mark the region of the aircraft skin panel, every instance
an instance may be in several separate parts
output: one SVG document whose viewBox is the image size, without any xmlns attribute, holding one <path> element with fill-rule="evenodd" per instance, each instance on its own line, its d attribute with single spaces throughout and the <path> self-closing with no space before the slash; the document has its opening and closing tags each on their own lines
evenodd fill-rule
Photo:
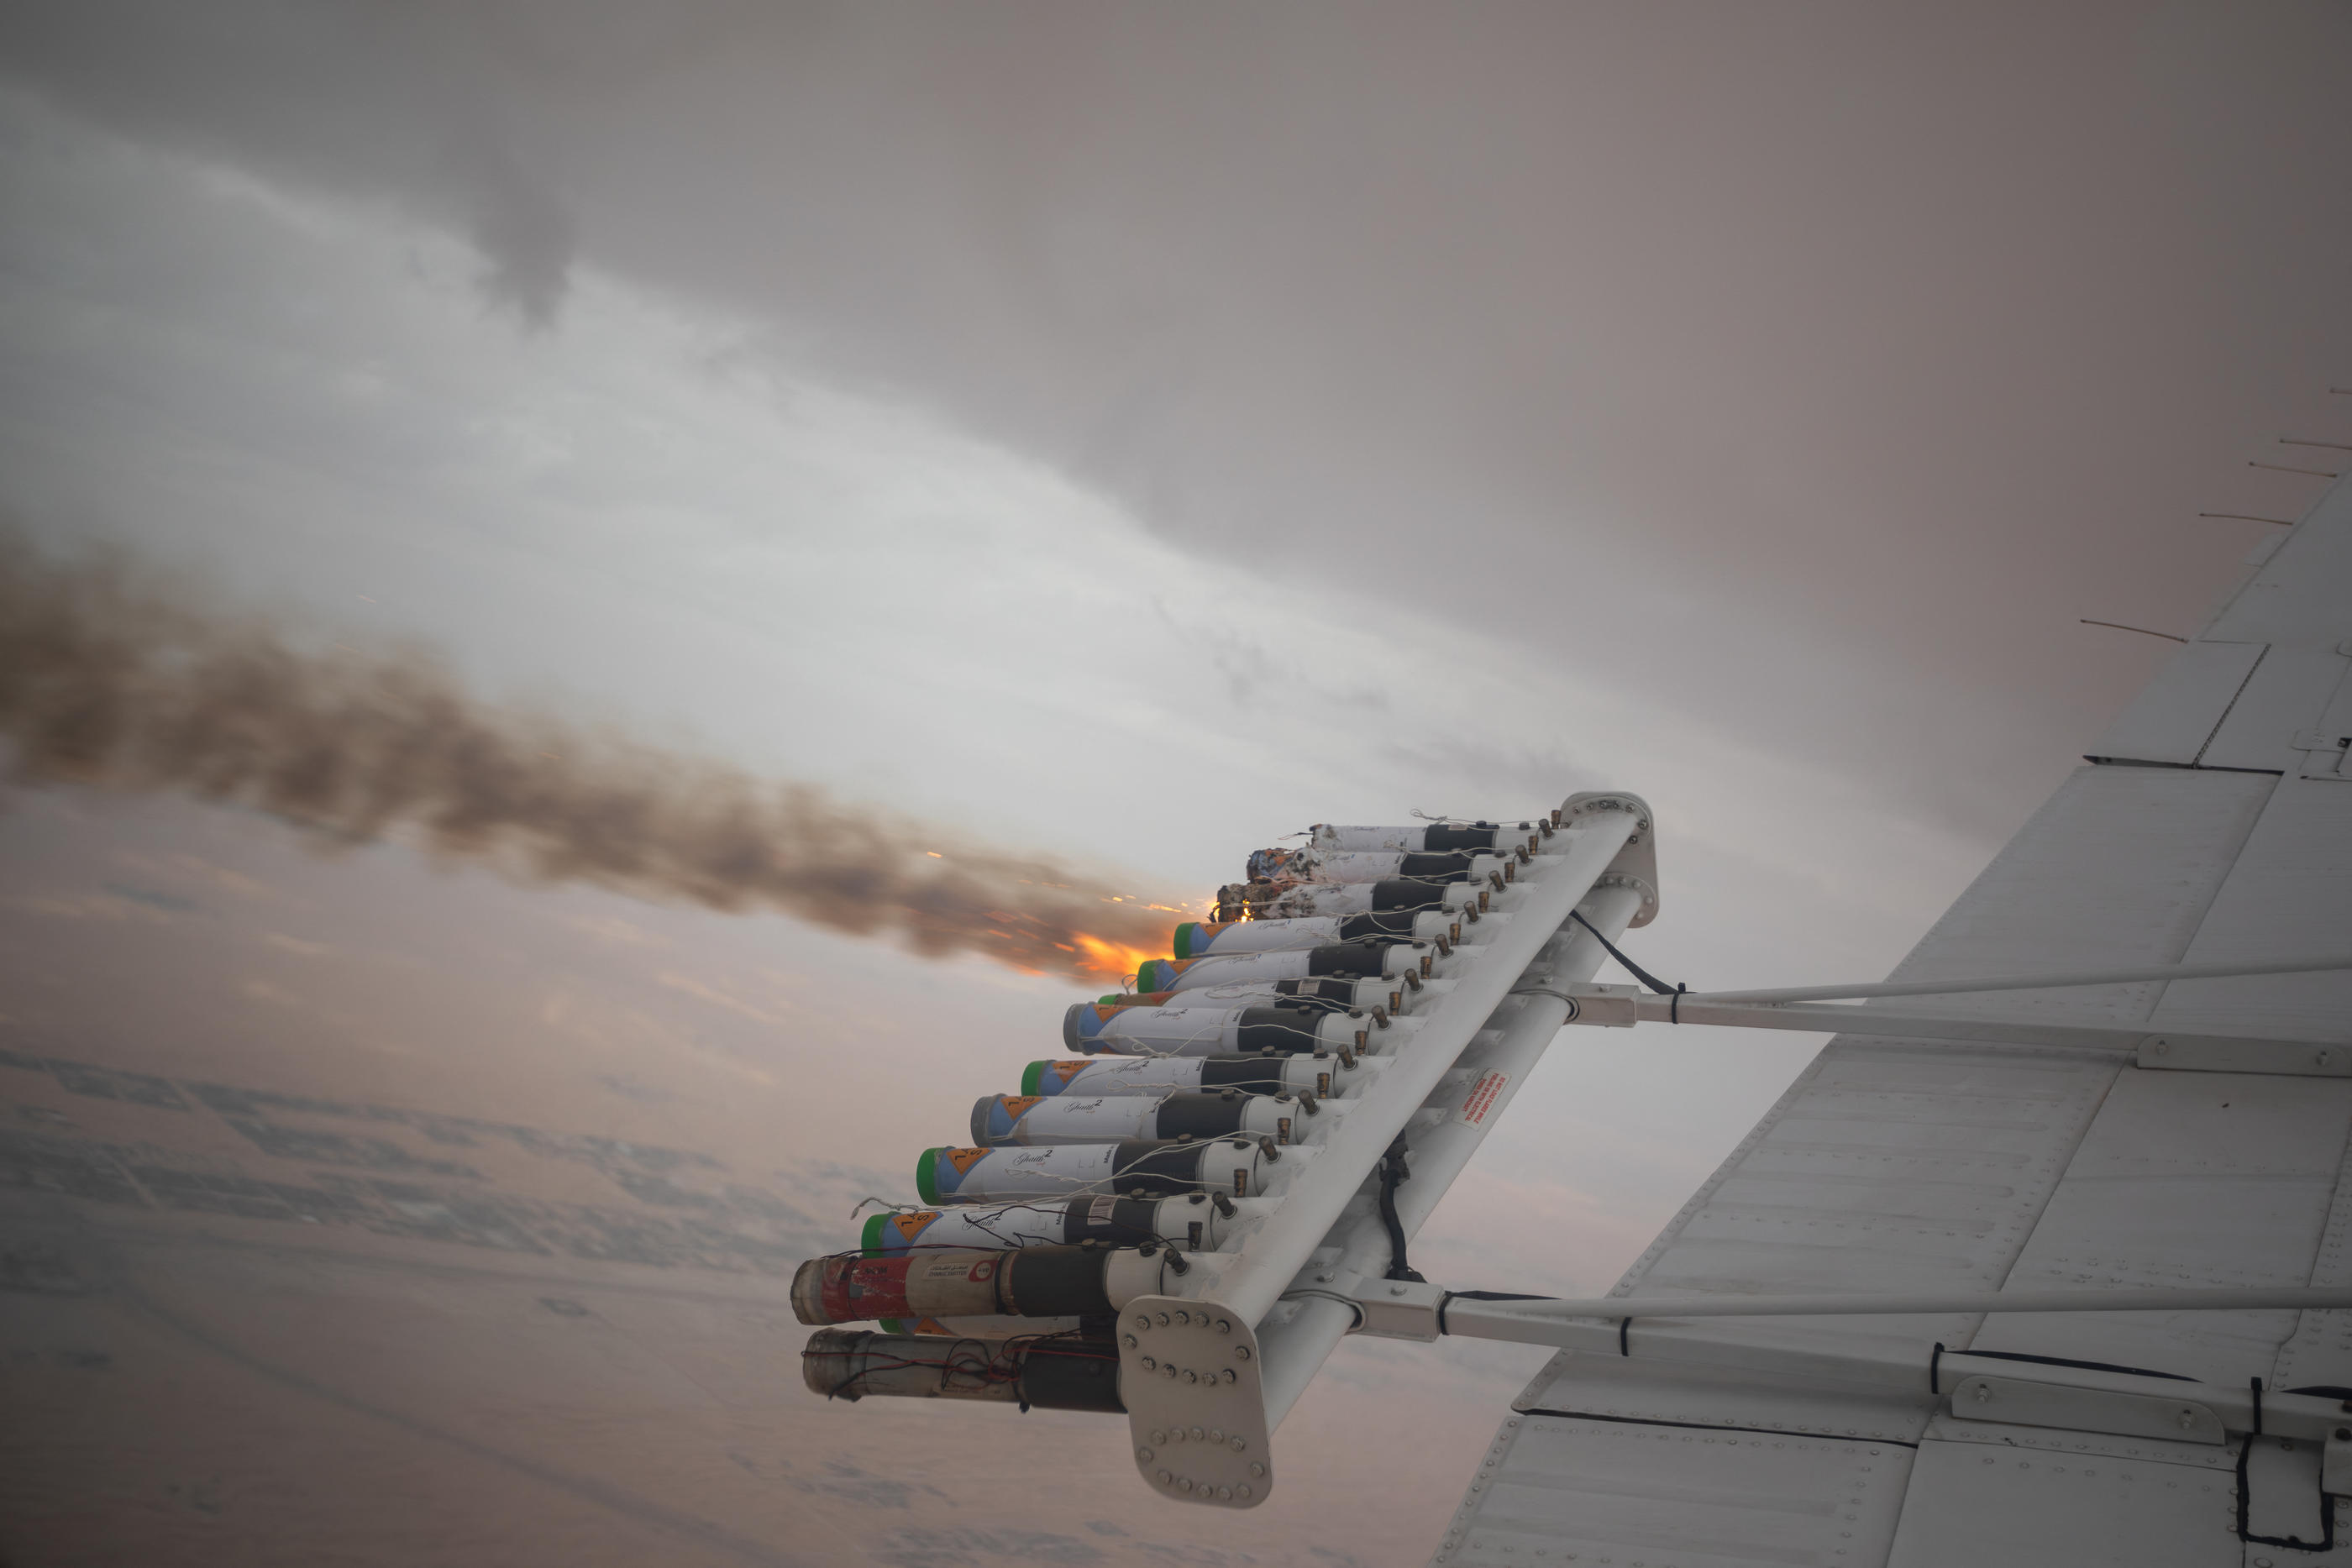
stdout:
<svg viewBox="0 0 2352 1568">
<path fill-rule="evenodd" d="M 2070 776 L 1889 977 L 1901 982 L 2054 969 L 2159 966 L 2181 962 L 2279 781 L 2270 774 L 2086 765 Z M 1934 999 L 1939 1011 L 2082 1022 L 2134 1022 L 2147 1019 L 2162 989 L 2157 981 L 2038 992 L 1967 994 Z"/>
<path fill-rule="evenodd" d="M 2135 1568 L 2242 1568 L 2246 1559 L 2234 1523 L 2234 1477 L 2230 1469 L 2063 1451 L 2021 1451 L 2005 1445 L 1932 1439 L 1920 1445 L 1911 1469 L 1889 1568 L 2084 1568 L 2087 1564 L 2131 1564 Z"/>
<path fill-rule="evenodd" d="M 1783 1290 L 1998 1288 L 2122 1061 L 2119 1054 L 1841 1037 L 1823 1051 L 1612 1292 L 1686 1291 L 1706 1294 Z M 1700 1332 L 1710 1338 L 1774 1345 L 1874 1338 L 1919 1350 L 1965 1335 L 1969 1318 L 1710 1320 Z M 1528 1387 L 1527 1401 L 1543 1406 L 1549 1368 Z"/>
<path fill-rule="evenodd" d="M 1674 1568 L 1775 1568 L 1883 1562 L 1891 1543 L 1913 1452 L 1908 1445 L 1892 1442 L 1718 1432 L 1568 1416 L 1530 1415 L 1510 1417 L 1488 1455 L 1440 1552 L 1440 1561 L 1482 1568 L 1520 1568 L 1534 1563 L 1674 1564 Z"/>
<path fill-rule="evenodd" d="M 2127 1068 L 2121 1071 L 2004 1286 L 2123 1285 L 2295 1286 L 2309 1284 L 2352 1125 L 2352 1080 L 2227 1073 L 2154 1071 Z M 2295 1312 L 2247 1312 L 1993 1314 L 1970 1346 L 2145 1367 L 2241 1387 L 2252 1377 L 2272 1378 L 2280 1348 L 2295 1332 Z"/>
<path fill-rule="evenodd" d="M 2110 1563 L 2189 1568 L 2352 1561 L 2352 1515 L 2338 1535 L 2317 1443 L 2228 1434 L 2212 1445 L 2105 1434 L 2078 1400 L 2043 1427 L 1967 1418 L 1932 1358 L 1962 1351 L 2148 1370 L 2238 1390 L 2352 1389 L 2352 1311 L 2279 1311 L 1813 1319 L 1638 1319 L 1624 1332 L 1628 1355 L 1557 1354 L 1514 1404 L 1527 1427 L 1506 1426 L 1437 1562 L 1816 1563 L 1846 1568 Z M 2352 1284 L 2352 1080 L 2321 1065 L 2256 1071 L 2173 1070 L 2154 1049 L 2159 1032 L 2352 1042 L 2352 974 L 2337 972 L 1906 998 L 1867 1006 L 2147 1029 L 2111 1049 L 1837 1036 L 1628 1272 L 1619 1295 L 2179 1285 Z M 2253 572 L 1890 977 L 1916 980 L 2352 954 L 2352 486 L 2339 484 Z M 1873 1448 L 1903 1490 L 1885 1531 L 1876 1511 L 1817 1542 L 1788 1520 L 1736 1536 L 1714 1498 L 1754 1483 L 1788 1507 L 1843 1508 L 1855 1478 L 1819 1453 L 1767 1485 L 1761 1440 Z"/>
<path fill-rule="evenodd" d="M 2093 747 L 2089 756 L 2103 761 L 2131 761 L 2187 767 L 2194 763 L 2218 729 L 2266 651 L 2263 643 L 2200 642 L 2184 644 Z"/>
<path fill-rule="evenodd" d="M 2218 963 L 2282 954 L 2352 951 L 2352 780 L 2287 778 L 2274 780 L 2273 794 L 2187 952 L 2185 961 Z M 2338 973 L 2172 981 L 2150 1018 L 2159 1028 L 2317 1040 L 2352 1040 L 2352 974 Z"/>
</svg>

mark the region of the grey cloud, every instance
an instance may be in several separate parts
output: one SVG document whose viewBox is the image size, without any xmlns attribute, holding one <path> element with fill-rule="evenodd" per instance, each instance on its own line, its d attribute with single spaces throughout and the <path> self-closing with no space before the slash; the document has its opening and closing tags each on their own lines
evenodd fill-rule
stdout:
<svg viewBox="0 0 2352 1568">
<path fill-rule="evenodd" d="M 2147 647 L 2074 623 L 2084 614 L 2186 628 L 2255 534 L 2195 511 L 2296 509 L 2309 491 L 2240 465 L 2275 435 L 2339 429 L 2320 390 L 2352 361 L 2339 285 L 2352 220 L 2338 175 L 2352 121 L 2330 73 L 2352 24 L 2340 7 L 1993 6 L 1899 16 L 1877 7 L 1483 6 L 1475 25 L 1426 7 L 523 5 L 84 3 L 20 7 L 12 68 L 87 114 L 325 186 L 439 214 L 485 247 L 485 287 L 528 320 L 549 321 L 578 258 L 755 317 L 794 360 L 856 384 L 895 388 L 1117 492 L 1171 540 L 1411 601 L 1609 678 L 1742 743 L 1813 754 L 1988 839 L 2016 822 L 2150 666 Z"/>
</svg>

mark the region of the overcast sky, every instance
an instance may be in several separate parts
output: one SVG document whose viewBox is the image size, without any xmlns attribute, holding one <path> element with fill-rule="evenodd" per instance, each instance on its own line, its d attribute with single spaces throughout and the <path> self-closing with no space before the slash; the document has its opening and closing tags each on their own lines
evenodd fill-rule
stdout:
<svg viewBox="0 0 2352 1568">
<path fill-rule="evenodd" d="M 2342 456 L 2275 438 L 2352 441 L 2352 228 L 2342 5 L 1301 6 L 208 4 L 12 5 L 0 44 L 0 505 L 49 542 L 125 541 L 332 640 L 438 648 L 478 689 L 1202 896 L 1256 846 L 1313 821 L 1531 810 L 1605 783 L 1658 808 L 1665 910 L 1640 950 L 1693 984 L 1789 984 L 1884 974 L 2048 791 L 2168 648 L 2080 616 L 2187 633 L 2269 529 L 2199 511 L 2295 517 L 2323 482 L 2246 466 Z M 456 1001 L 425 1052 L 387 1022 L 341 1036 L 378 1091 L 427 1105 L 502 1071 L 565 1083 L 546 1103 L 738 1149 L 765 1127 L 791 1155 L 894 1174 L 1052 1041 L 1069 988 L 799 931 L 487 883 L 386 851 L 313 863 L 242 817 L 40 797 L 5 819 L 12 921 L 111 976 L 181 963 L 231 1039 L 257 984 L 352 1009 L 402 1005 L 361 974 L 371 941 L 432 968 L 439 943 L 528 925 L 572 946 L 511 957 L 525 1014 Z M 1605 1287 L 1803 1061 L 1805 1043 L 1643 1032 L 1564 1044 L 1431 1234 L 1481 1285 Z M 162 904 L 124 941 L 102 889 L 177 853 L 301 895 L 349 959 L 267 945 L 282 923 L 172 885 L 246 937 L 200 964 Z M 97 983 L 41 1003 L 53 1036 L 121 1041 L 166 1015 L 135 986 Z M 548 974 L 600 961 L 650 1025 L 584 1043 Z M 1477 1259 L 1503 1201 L 1551 1217 L 1541 1255 Z M 610 1085 L 669 1085 L 667 1111 Z"/>
</svg>

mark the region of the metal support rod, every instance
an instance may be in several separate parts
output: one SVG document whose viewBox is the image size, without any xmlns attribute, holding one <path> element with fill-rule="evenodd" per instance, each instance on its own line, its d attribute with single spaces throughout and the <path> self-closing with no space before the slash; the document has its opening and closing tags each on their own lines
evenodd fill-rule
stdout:
<svg viewBox="0 0 2352 1568">
<path fill-rule="evenodd" d="M 2286 1048 L 2336 1045 L 2341 1041 L 2181 1034 L 2145 1025 L 2079 1025 L 1977 1015 L 1913 1013 L 1853 1006 L 1718 1002 L 1693 993 L 1675 997 L 1643 995 L 1612 998 L 1620 1007 L 1630 1001 L 1640 1021 L 1831 1033 L 1851 1032 L 1874 1036 L 2126 1050 L 2156 1039 L 2186 1041 L 2270 1045 Z M 1605 1019 L 1574 1020 L 1605 1023 Z"/>
<path fill-rule="evenodd" d="M 1444 1306 L 1445 1333 L 1536 1343 L 1518 1330 L 1573 1319 L 1601 1320 L 1612 1327 L 1627 1320 L 1750 1317 L 1970 1314 L 1998 1312 L 2242 1311 L 2301 1311 L 2352 1308 L 2352 1287 L 2256 1287 L 2247 1288 L 2161 1287 L 2091 1290 L 2074 1288 L 1914 1294 L 1725 1295 L 1686 1298 L 1640 1297 L 1488 1301 L 1450 1296 Z"/>
<path fill-rule="evenodd" d="M 2293 520 L 2273 518 L 2245 514 L 2228 514 L 2200 511 L 2197 515 L 2201 518 L 2252 521 L 2287 527 L 2294 527 Z"/>
<path fill-rule="evenodd" d="M 2338 474 L 2329 472 L 2254 461 L 2250 461 L 2247 465 L 2260 469 L 2332 479 L 2341 477 Z"/>
<path fill-rule="evenodd" d="M 2072 988 L 2147 981 L 2168 981 L 2345 970 L 2352 968 L 2352 956 L 2342 955 L 2224 964 L 2186 965 L 1930 981 L 1843 985 L 1685 993 L 1683 1002 L 1796 1002 L 1889 997 L 1948 995 L 1992 991 Z"/>
<path fill-rule="evenodd" d="M 2278 444 L 2297 446 L 2321 448 L 2352 452 L 2352 444 L 2311 439 L 2281 437 Z"/>
</svg>

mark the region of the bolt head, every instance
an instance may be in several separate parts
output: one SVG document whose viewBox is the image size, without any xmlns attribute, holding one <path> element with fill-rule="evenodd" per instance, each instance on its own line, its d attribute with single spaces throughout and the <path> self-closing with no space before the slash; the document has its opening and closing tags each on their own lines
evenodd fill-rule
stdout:
<svg viewBox="0 0 2352 1568">
<path fill-rule="evenodd" d="M 1138 1314 L 1133 1321 L 1133 1326 L 1139 1330 L 1148 1330 L 1151 1325 L 1151 1319 L 1146 1314 Z"/>
<path fill-rule="evenodd" d="M 1252 1461 L 1248 1468 L 1250 1475 L 1256 1478 L 1263 1478 L 1265 1473 L 1265 1467 L 1262 1462 Z"/>
<path fill-rule="evenodd" d="M 1122 1335 L 1122 1343 L 1129 1348 L 1134 1348 L 1138 1346 L 1139 1342 L 1137 1336 L 1132 1333 Z"/>
<path fill-rule="evenodd" d="M 1149 1462 L 1155 1457 L 1153 1448 L 1148 1447 L 1139 1447 L 1136 1452 L 1139 1461 Z"/>
<path fill-rule="evenodd" d="M 1245 1361 L 1252 1358 L 1252 1352 L 1248 1346 L 1244 1345 L 1235 1347 L 1235 1354 L 1238 1359 Z"/>
</svg>

